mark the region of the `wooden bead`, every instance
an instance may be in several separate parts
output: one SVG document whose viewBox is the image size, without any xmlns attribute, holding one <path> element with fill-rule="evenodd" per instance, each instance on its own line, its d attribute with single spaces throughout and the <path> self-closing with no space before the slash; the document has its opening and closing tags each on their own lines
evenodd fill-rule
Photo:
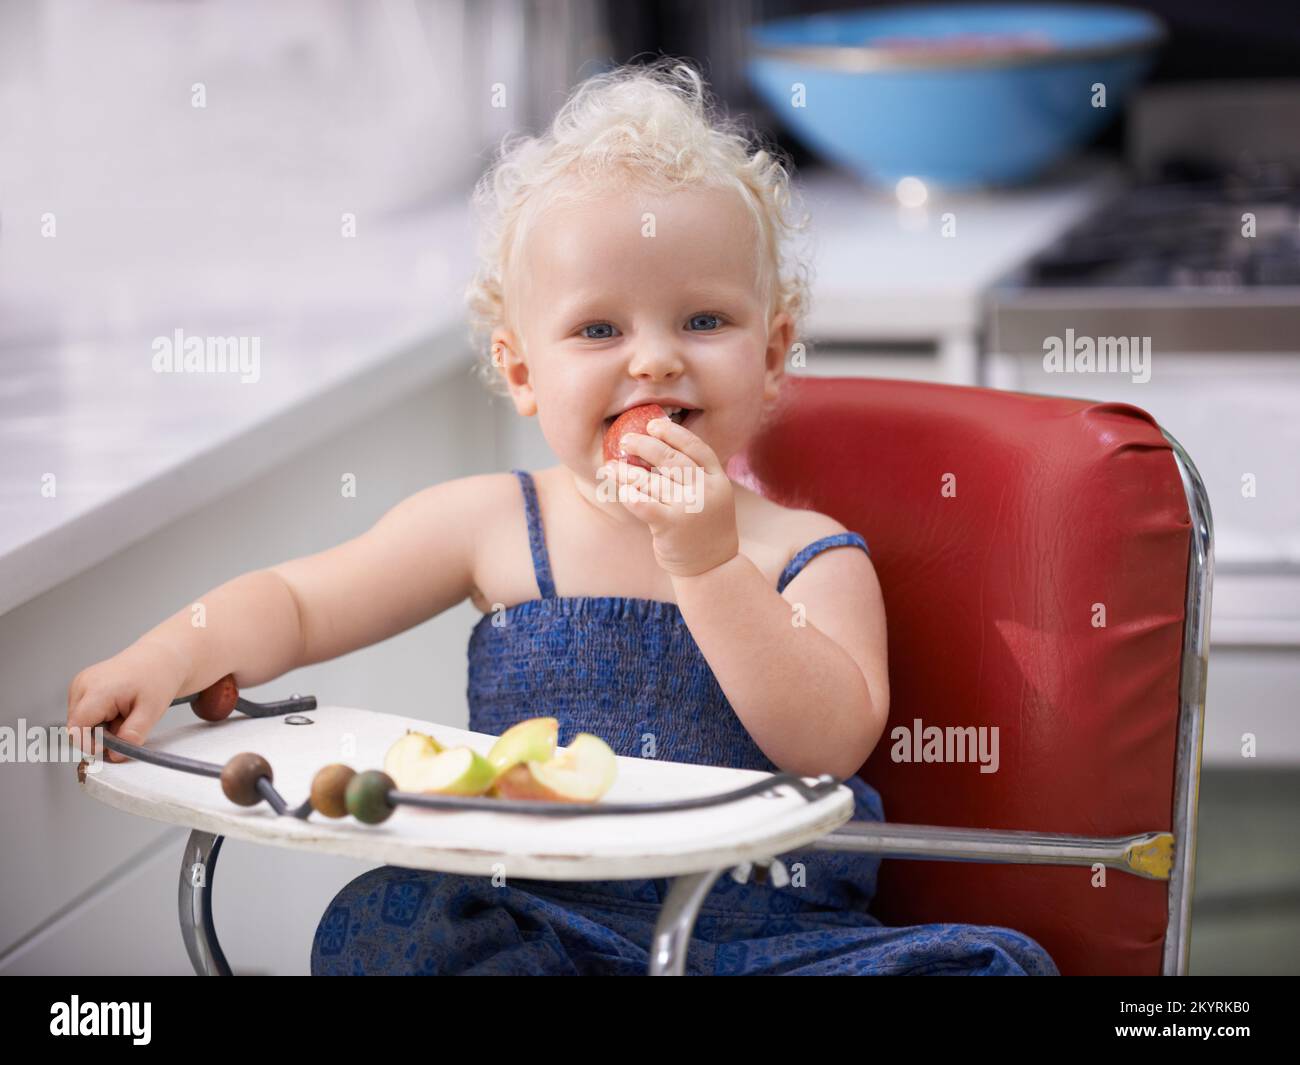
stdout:
<svg viewBox="0 0 1300 1065">
<path fill-rule="evenodd" d="M 234 756 L 226 763 L 221 772 L 221 781 L 223 792 L 234 803 L 244 806 L 253 806 L 260 802 L 262 798 L 257 787 L 258 781 L 264 776 L 269 782 L 273 777 L 271 766 L 261 755 L 245 752 Z"/>
<path fill-rule="evenodd" d="M 228 674 L 198 694 L 191 704 L 192 711 L 201 719 L 212 722 L 222 721 L 234 711 L 239 695 L 232 674 Z"/>
<path fill-rule="evenodd" d="M 347 811 L 358 820 L 368 824 L 378 824 L 387 819 L 395 809 L 388 799 L 388 791 L 397 789 L 394 781 L 385 773 L 376 769 L 355 775 L 347 785 L 345 795 Z"/>
<path fill-rule="evenodd" d="M 313 809 L 325 816 L 337 819 L 348 815 L 346 792 L 349 784 L 356 774 L 350 766 L 335 763 L 324 767 L 314 776 L 311 787 L 310 799 Z"/>
</svg>

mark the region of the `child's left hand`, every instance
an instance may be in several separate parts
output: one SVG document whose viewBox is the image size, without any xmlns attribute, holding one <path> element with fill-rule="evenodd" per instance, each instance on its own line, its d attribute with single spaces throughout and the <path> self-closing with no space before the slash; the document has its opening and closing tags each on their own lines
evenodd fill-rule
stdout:
<svg viewBox="0 0 1300 1065">
<path fill-rule="evenodd" d="M 656 558 L 662 568 L 674 576 L 696 576 L 733 559 L 739 553 L 733 487 L 711 447 L 688 429 L 666 418 L 653 420 L 646 426 L 650 435 L 630 432 L 623 437 L 623 447 L 656 467 L 649 472 L 626 461 L 608 461 L 597 470 L 597 482 L 617 490 L 619 503 L 651 528 Z"/>
</svg>

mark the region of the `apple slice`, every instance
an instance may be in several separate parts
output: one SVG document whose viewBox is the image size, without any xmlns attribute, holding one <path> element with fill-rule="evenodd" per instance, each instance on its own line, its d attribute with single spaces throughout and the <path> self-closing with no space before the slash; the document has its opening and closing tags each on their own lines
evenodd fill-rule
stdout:
<svg viewBox="0 0 1300 1065">
<path fill-rule="evenodd" d="M 442 753 L 445 749 L 431 736 L 410 729 L 391 746 L 385 756 L 383 770 L 396 783 L 398 790 L 415 790 L 407 787 L 405 781 L 421 768 L 424 762 Z"/>
<path fill-rule="evenodd" d="M 397 782 L 399 789 L 426 794 L 465 796 L 476 796 L 485 794 L 496 780 L 496 772 L 486 758 L 466 746 L 450 749 L 419 762 L 411 771 L 405 782 Z"/>
<path fill-rule="evenodd" d="M 557 743 L 559 723 L 555 717 L 538 717 L 521 721 L 504 732 L 497 740 L 486 757 L 499 775 L 520 763 L 530 761 L 548 761 L 554 754 Z"/>
<path fill-rule="evenodd" d="M 533 760 L 513 766 L 496 780 L 495 793 L 506 799 L 532 799 L 560 802 L 583 803 L 597 802 L 609 789 L 615 780 L 617 770 L 616 755 L 604 741 L 592 734 L 579 733 L 569 746 L 546 761 Z"/>
</svg>

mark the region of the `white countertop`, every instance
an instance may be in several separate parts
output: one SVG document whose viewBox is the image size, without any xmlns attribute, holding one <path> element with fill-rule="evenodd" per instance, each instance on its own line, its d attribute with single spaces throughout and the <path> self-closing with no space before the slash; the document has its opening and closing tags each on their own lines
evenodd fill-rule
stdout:
<svg viewBox="0 0 1300 1065">
<path fill-rule="evenodd" d="M 1052 177 L 1018 189 L 962 192 L 931 191 L 930 199 L 921 207 L 901 207 L 891 190 L 869 189 L 839 171 L 807 171 L 803 187 L 815 249 L 814 280 L 809 332 L 818 339 L 871 340 L 935 339 L 954 334 L 970 334 L 981 325 L 981 297 L 988 286 L 1045 245 L 1126 181 L 1123 168 L 1106 158 L 1085 156 L 1063 165 Z M 954 236 L 944 236 L 944 214 L 953 215 Z"/>
<path fill-rule="evenodd" d="M 0 291 L 0 614 L 12 609 L 282 462 L 288 448 L 306 448 L 350 421 L 395 400 L 470 359 L 461 295 L 472 268 L 471 224 L 463 197 L 438 206 L 360 225 L 356 238 L 340 238 L 337 218 L 320 225 L 318 239 L 304 239 L 301 227 L 262 248 L 242 246 L 240 262 L 170 246 L 103 261 L 105 239 L 78 248 L 73 232 L 45 242 L 27 237 L 7 214 Z M 245 384 L 238 373 L 155 373 L 153 341 L 180 328 L 186 336 L 259 337 L 260 379 Z M 52 475 L 55 493 L 42 494 Z"/>
</svg>

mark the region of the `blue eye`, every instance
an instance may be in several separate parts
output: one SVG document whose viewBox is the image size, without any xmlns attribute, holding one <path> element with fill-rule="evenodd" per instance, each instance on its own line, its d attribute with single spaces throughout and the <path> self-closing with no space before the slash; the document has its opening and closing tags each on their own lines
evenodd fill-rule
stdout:
<svg viewBox="0 0 1300 1065">
<path fill-rule="evenodd" d="M 585 339 L 600 340 L 612 338 L 613 333 L 608 333 L 601 336 L 591 336 L 586 331 L 590 329 L 614 329 L 609 323 L 593 323 L 583 327 L 581 331 Z"/>
<path fill-rule="evenodd" d="M 692 325 L 702 320 L 712 320 L 716 322 L 719 327 L 722 324 L 720 316 L 712 313 L 704 313 L 694 316 L 691 320 Z M 692 330 L 695 331 L 715 331 L 706 327 L 704 330 Z"/>
</svg>

